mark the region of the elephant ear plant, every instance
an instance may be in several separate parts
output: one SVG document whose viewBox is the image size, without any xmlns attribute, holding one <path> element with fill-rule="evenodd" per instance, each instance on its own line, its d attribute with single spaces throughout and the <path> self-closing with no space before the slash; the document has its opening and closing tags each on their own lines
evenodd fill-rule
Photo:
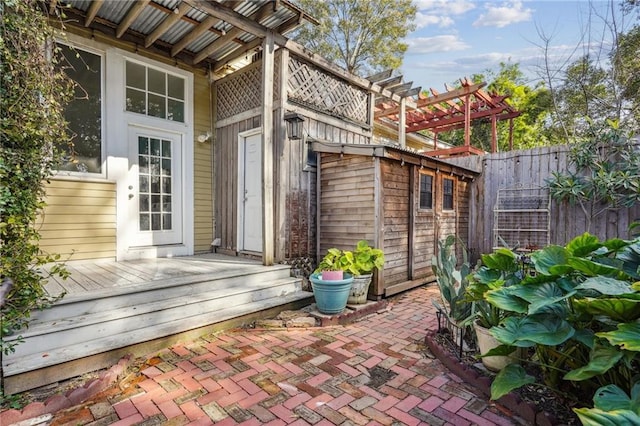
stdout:
<svg viewBox="0 0 640 426">
<path fill-rule="evenodd" d="M 440 290 L 440 294 L 443 302 L 448 308 L 444 307 L 434 300 L 433 303 L 440 312 L 444 312 L 452 322 L 458 325 L 471 316 L 471 303 L 463 303 L 468 283 L 467 278 L 471 270 L 467 258 L 466 250 L 463 250 L 463 261 L 459 269 L 457 269 L 457 258 L 453 249 L 455 243 L 456 237 L 450 234 L 446 239 L 438 241 L 438 252 L 432 259 L 432 268 L 435 275 Z"/>
<path fill-rule="evenodd" d="M 491 333 L 505 346 L 528 348 L 532 353 L 527 362 L 537 368 L 544 384 L 571 398 L 578 404 L 584 404 L 584 394 L 594 395 L 594 408 L 580 408 L 575 410 L 583 424 L 640 424 L 639 384 L 640 358 L 640 238 L 628 241 L 617 239 L 602 241 L 588 233 L 574 239 L 564 247 L 552 245 L 531 254 L 531 266 L 534 275 L 524 274 L 520 282 L 487 291 L 485 297 L 488 304 L 512 314 L 491 329 Z M 492 399 L 497 399 L 516 388 L 536 381 L 522 365 L 510 364 L 496 376 L 491 389 Z"/>
</svg>

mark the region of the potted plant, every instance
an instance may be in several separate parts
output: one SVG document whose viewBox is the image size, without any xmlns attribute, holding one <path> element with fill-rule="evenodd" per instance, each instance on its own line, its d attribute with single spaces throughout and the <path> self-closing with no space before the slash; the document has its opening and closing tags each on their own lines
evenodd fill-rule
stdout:
<svg viewBox="0 0 640 426">
<path fill-rule="evenodd" d="M 499 371 L 507 365 L 518 361 L 518 353 L 513 353 L 516 348 L 511 348 L 511 353 L 506 355 L 484 356 L 489 352 L 500 347 L 501 343 L 491 334 L 490 329 L 499 326 L 505 318 L 514 313 L 503 309 L 489 302 L 488 298 L 491 292 L 512 285 L 521 281 L 522 273 L 517 256 L 512 250 L 502 248 L 489 255 L 482 255 L 482 266 L 473 274 L 469 276 L 469 282 L 465 294 L 464 301 L 472 303 L 473 327 L 476 334 L 477 342 L 484 366 L 493 371 Z"/>
<path fill-rule="evenodd" d="M 341 312 L 345 309 L 353 281 L 353 277 L 352 273 L 345 274 L 353 264 L 353 253 L 335 248 L 330 248 L 325 255 L 314 272 L 310 277 L 312 288 L 318 311 L 325 314 L 336 314 Z"/>
<path fill-rule="evenodd" d="M 370 246 L 366 240 L 360 240 L 356 245 L 353 255 L 352 261 L 345 270 L 354 275 L 354 280 L 348 300 L 347 304 L 362 304 L 366 303 L 368 290 L 372 280 L 374 270 L 380 270 L 384 264 L 384 254 L 382 250 Z"/>
</svg>

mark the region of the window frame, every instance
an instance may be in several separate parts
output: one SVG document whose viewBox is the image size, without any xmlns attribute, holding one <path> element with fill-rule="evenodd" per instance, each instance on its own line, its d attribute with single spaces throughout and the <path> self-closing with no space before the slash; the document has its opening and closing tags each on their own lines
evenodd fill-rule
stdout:
<svg viewBox="0 0 640 426">
<path fill-rule="evenodd" d="M 188 125 L 189 120 L 188 101 L 189 96 L 188 79 L 183 75 L 169 71 L 168 69 L 151 65 L 149 63 L 135 59 L 129 56 L 124 56 L 123 61 L 123 111 L 128 114 L 132 114 L 169 123 L 174 123 L 178 125 Z M 131 63 L 145 68 L 145 87 L 144 91 L 145 97 L 145 113 L 129 110 L 127 107 L 127 89 L 139 91 L 142 89 L 127 85 L 127 63 Z M 154 92 L 149 89 L 148 78 L 148 69 L 165 74 L 165 94 L 163 95 Z M 149 94 L 156 96 L 163 96 L 165 105 L 165 118 L 149 114 Z M 183 100 L 169 96 L 168 80 L 168 76 L 172 76 L 181 80 L 183 84 Z M 169 113 L 168 100 L 174 100 L 182 102 L 183 107 L 182 116 L 182 121 L 167 118 Z"/>
<path fill-rule="evenodd" d="M 434 174 L 428 171 L 420 170 L 418 174 L 418 210 L 425 211 L 433 211 L 435 208 L 435 198 L 434 193 L 435 183 L 436 179 Z M 422 198 L 423 194 L 422 187 L 422 180 L 423 176 L 426 177 L 430 177 L 431 181 L 431 190 L 430 192 L 431 196 L 431 200 L 430 207 L 422 207 Z"/>
<path fill-rule="evenodd" d="M 442 177 L 441 188 L 442 188 L 441 192 L 442 198 L 442 212 L 451 212 L 455 211 L 455 179 L 452 177 Z M 448 189 L 447 188 L 446 182 L 451 182 L 451 193 L 444 192 Z M 445 202 L 449 196 L 451 200 L 451 207 L 446 206 Z"/>
<path fill-rule="evenodd" d="M 107 158 L 106 135 L 106 129 L 105 122 L 107 106 L 106 91 L 106 68 L 107 56 L 105 50 L 96 47 L 92 47 L 80 42 L 73 40 L 55 38 L 52 45 L 63 45 L 72 49 L 81 50 L 99 57 L 100 59 L 100 97 L 101 101 L 100 110 L 100 118 L 101 122 L 100 131 L 100 172 L 66 170 L 60 169 L 55 170 L 55 176 L 62 177 L 96 179 L 106 179 L 107 175 Z"/>
</svg>

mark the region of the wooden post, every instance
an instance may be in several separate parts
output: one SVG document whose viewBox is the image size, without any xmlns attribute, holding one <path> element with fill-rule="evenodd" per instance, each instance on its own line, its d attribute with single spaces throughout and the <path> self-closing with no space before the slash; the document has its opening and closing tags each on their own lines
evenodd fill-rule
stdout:
<svg viewBox="0 0 640 426">
<path fill-rule="evenodd" d="M 464 117 L 464 146 L 470 146 L 471 126 L 470 127 L 471 120 L 471 116 L 470 99 L 469 95 L 464 97 L 465 108 Z"/>
<path fill-rule="evenodd" d="M 274 145 L 276 161 L 274 165 L 277 176 L 275 197 L 275 230 L 276 234 L 275 249 L 275 262 L 282 261 L 285 257 L 287 240 L 286 235 L 286 224 L 288 212 L 286 203 L 289 188 L 288 181 L 290 170 L 290 159 L 288 154 L 291 142 L 287 139 L 286 130 L 286 123 L 284 120 L 285 111 L 287 106 L 287 90 L 289 51 L 283 48 L 280 52 L 279 64 L 280 72 L 279 76 L 273 76 L 277 79 L 280 79 L 280 90 L 277 96 L 280 99 L 276 107 L 277 114 L 275 127 L 276 131 Z M 303 141 L 296 141 L 302 144 L 304 150 L 306 141 L 303 136 Z"/>
<path fill-rule="evenodd" d="M 497 150 L 497 119 L 495 114 L 494 113 L 491 117 L 491 152 L 496 154 Z"/>
<path fill-rule="evenodd" d="M 405 98 L 402 98 L 400 102 L 400 108 L 398 125 L 399 129 L 399 133 L 398 137 L 399 139 L 399 143 L 402 148 L 406 147 L 406 103 Z"/>
<path fill-rule="evenodd" d="M 513 118 L 510 118 L 509 121 L 509 149 L 510 151 L 513 150 Z"/>
<path fill-rule="evenodd" d="M 263 240 L 262 244 L 263 248 L 263 265 L 268 266 L 274 264 L 274 189 L 273 180 L 274 182 L 273 158 L 274 154 L 273 141 L 273 96 L 274 54 L 275 48 L 273 31 L 267 31 L 263 44 L 262 73 L 262 120 L 263 154 L 262 163 L 263 169 L 262 173 L 263 185 L 262 191 L 263 211 Z"/>
</svg>

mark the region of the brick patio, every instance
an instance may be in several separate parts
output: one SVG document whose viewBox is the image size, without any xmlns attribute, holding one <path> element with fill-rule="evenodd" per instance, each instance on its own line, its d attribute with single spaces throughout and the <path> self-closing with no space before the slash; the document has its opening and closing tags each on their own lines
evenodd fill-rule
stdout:
<svg viewBox="0 0 640 426">
<path fill-rule="evenodd" d="M 278 330 L 260 329 L 231 330 L 167 349 L 149 358 L 140 372 L 131 374 L 120 383 L 79 406 L 58 412 L 52 420 L 51 425 L 130 425 L 134 424 L 203 425 L 209 424 L 276 425 L 504 425 L 522 424 L 519 419 L 511 417 L 501 408 L 489 403 L 428 353 L 424 345 L 426 330 L 438 328 L 431 300 L 439 295 L 435 286 L 427 286 L 392 298 L 387 309 L 346 326 Z"/>
</svg>

